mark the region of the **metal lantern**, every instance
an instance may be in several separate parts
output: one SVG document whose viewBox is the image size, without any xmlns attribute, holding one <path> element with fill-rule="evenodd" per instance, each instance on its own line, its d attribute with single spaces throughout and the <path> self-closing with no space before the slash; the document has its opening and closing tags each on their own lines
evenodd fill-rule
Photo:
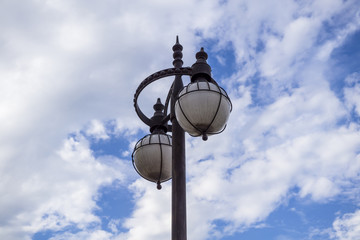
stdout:
<svg viewBox="0 0 360 240">
<path fill-rule="evenodd" d="M 226 92 L 216 84 L 206 81 L 199 82 L 191 83 L 184 88 L 179 94 L 179 96 L 175 104 L 175 109 L 176 117 L 181 127 L 192 136 L 202 136 L 205 141 L 208 135 L 216 134 L 221 132 L 225 129 L 232 107 L 230 100 Z"/>
<path fill-rule="evenodd" d="M 203 140 L 207 140 L 207 136 L 219 133 L 224 130 L 232 108 L 231 102 L 227 94 L 211 77 L 211 69 L 207 62 L 207 54 L 202 47 L 201 49 L 196 55 L 197 62 L 192 67 L 192 72 L 191 83 L 182 89 L 175 103 L 175 112 L 176 118 L 182 128 L 192 136 L 203 136 Z"/>
<path fill-rule="evenodd" d="M 132 160 L 134 167 L 139 174 L 139 175 L 148 180 L 157 183 L 157 188 L 161 189 L 160 183 L 164 182 L 171 179 L 172 163 L 172 145 L 171 136 L 167 134 L 161 133 L 153 133 L 146 136 L 139 140 L 135 146 L 134 151 L 132 155 Z"/>
</svg>

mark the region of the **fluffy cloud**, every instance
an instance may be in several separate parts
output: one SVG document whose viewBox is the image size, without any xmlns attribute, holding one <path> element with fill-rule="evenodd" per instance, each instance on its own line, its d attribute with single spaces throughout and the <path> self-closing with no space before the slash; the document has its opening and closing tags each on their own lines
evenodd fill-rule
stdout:
<svg viewBox="0 0 360 240">
<path fill-rule="evenodd" d="M 98 120 L 92 120 L 89 126 L 86 130 L 86 135 L 87 135 L 96 139 L 96 140 L 100 140 L 100 139 L 104 140 L 109 139 L 109 135 L 107 134 L 106 129 L 102 122 L 101 122 Z"/>
<path fill-rule="evenodd" d="M 344 90 L 344 94 L 345 102 L 349 110 L 350 111 L 354 111 L 359 117 L 360 115 L 360 74 L 356 72 L 347 77 L 345 80 L 347 86 Z"/>
<path fill-rule="evenodd" d="M 333 224 L 333 228 L 335 232 L 335 238 L 341 240 L 347 240 L 356 239 L 360 237 L 360 227 L 358 223 L 360 222 L 360 210 L 358 210 L 353 213 L 348 213 L 336 219 Z"/>
<path fill-rule="evenodd" d="M 39 160 L 31 162 L 24 166 L 13 166 L 9 165 L 4 169 L 1 190 L 5 197 L 1 199 L 1 204 L 2 211 L 1 222 L 3 222 L 0 235 L 4 238 L 11 236 L 16 238 L 13 233 L 19 234 L 19 238 L 26 239 L 29 234 L 39 231 L 46 230 L 53 230 L 57 231 L 67 226 L 72 225 L 82 228 L 90 223 L 99 221 L 98 217 L 93 214 L 93 211 L 96 207 L 96 202 L 97 191 L 99 187 L 110 183 L 116 179 L 124 181 L 126 176 L 122 172 L 127 168 L 125 164 L 116 158 L 103 160 L 94 158 L 89 147 L 87 140 L 80 135 L 76 137 L 72 137 L 65 141 L 63 147 L 52 155 L 47 157 L 43 157 Z M 27 159 L 21 163 L 25 164 Z"/>
</svg>

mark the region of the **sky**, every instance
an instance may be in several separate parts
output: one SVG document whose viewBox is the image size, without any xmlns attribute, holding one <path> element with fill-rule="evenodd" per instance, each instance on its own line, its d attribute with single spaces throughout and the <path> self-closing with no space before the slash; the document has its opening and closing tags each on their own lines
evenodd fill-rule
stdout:
<svg viewBox="0 0 360 240">
<path fill-rule="evenodd" d="M 212 77 L 229 93 L 233 106 L 226 130 L 205 142 L 186 135 L 187 195 L 187 239 L 208 240 L 253 240 L 257 239 L 280 240 L 360 240 L 360 2 L 355 0 L 184 0 L 180 2 L 168 0 L 0 0 L 0 239 L 15 240 L 121 240 L 170 239 L 171 179 L 158 191 L 155 184 L 141 178 L 132 167 L 131 156 L 135 143 L 150 131 L 137 116 L 133 107 L 133 96 L 138 85 L 148 76 L 157 71 L 172 67 L 172 48 L 178 35 L 183 48 L 184 67 L 195 63 L 195 53 L 204 47 L 209 56 L 208 61 L 212 68 Z M 164 102 L 173 78 L 166 78 L 147 87 L 139 98 L 139 105 L 148 116 L 153 114 L 152 106 L 159 96 Z M 184 85 L 190 81 L 184 76 Z"/>
</svg>

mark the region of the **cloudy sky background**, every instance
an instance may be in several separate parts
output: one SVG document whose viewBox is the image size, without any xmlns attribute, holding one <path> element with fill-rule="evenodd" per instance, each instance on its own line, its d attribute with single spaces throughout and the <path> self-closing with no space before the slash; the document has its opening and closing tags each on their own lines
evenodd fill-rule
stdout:
<svg viewBox="0 0 360 240">
<path fill-rule="evenodd" d="M 187 189 L 188 239 L 262 239 L 285 240 L 316 239 L 360 240 L 360 3 L 356 0 L 280 0 L 176 1 L 154 0 L 150 1 L 92 0 L 0 0 L 0 238 L 12 240 L 72 239 L 131 240 L 170 239 L 170 206 L 171 182 L 165 183 L 159 192 L 154 184 L 140 178 L 131 165 L 131 153 L 136 141 L 149 132 L 147 128 L 138 118 L 133 108 L 133 95 L 139 83 L 153 72 L 172 66 L 172 47 L 178 34 L 183 48 L 184 67 L 192 65 L 201 46 L 208 52 L 214 78 L 228 91 L 233 103 L 233 110 L 226 131 L 204 142 L 200 139 L 187 137 Z M 157 97 L 165 98 L 170 82 L 169 78 L 149 87 L 140 98 L 141 106 L 149 116 Z"/>
</svg>

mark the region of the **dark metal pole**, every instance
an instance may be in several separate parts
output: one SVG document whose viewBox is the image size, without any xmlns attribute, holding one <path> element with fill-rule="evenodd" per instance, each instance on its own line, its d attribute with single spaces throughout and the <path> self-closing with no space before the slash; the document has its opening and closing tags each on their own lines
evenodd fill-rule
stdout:
<svg viewBox="0 0 360 240">
<path fill-rule="evenodd" d="M 171 98 L 171 111 L 172 133 L 172 240 L 187 240 L 186 219 L 186 185 L 185 152 L 185 135 L 184 131 L 180 126 L 177 121 L 175 117 L 174 106 L 176 98 L 178 94 L 181 90 L 183 88 L 183 84 L 181 76 L 176 76 L 174 82 L 173 86 L 173 90 Z M 183 66 L 182 55 L 182 51 L 183 47 L 179 43 L 178 37 L 177 36 L 176 43 L 173 47 L 174 54 L 173 55 L 174 59 L 173 64 L 175 68 L 179 68 Z"/>
</svg>

